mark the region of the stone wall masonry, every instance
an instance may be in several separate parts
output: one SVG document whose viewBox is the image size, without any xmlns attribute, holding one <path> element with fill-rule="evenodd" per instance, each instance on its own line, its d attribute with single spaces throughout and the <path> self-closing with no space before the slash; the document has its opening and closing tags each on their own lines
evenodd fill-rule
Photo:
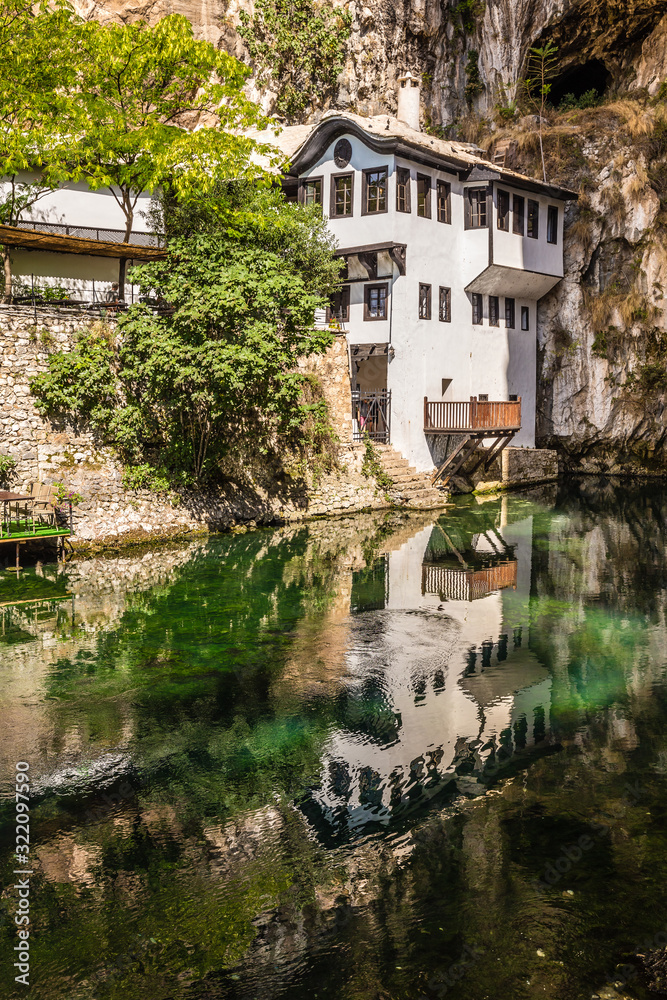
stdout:
<svg viewBox="0 0 667 1000">
<path fill-rule="evenodd" d="M 504 488 L 511 488 L 533 483 L 553 481 L 558 478 L 559 471 L 558 460 L 558 453 L 554 450 L 507 447 L 502 454 L 502 482 Z"/>
<path fill-rule="evenodd" d="M 295 481 L 288 487 L 228 484 L 214 491 L 190 491 L 163 497 L 146 491 L 124 489 L 121 469 L 108 448 L 100 447 L 91 434 L 74 426 L 55 427 L 38 414 L 28 386 L 32 377 L 46 369 L 49 351 L 70 349 L 77 331 L 92 323 L 89 314 L 78 310 L 0 306 L 0 452 L 16 458 L 18 477 L 12 485 L 26 490 L 32 482 L 61 483 L 85 497 L 75 511 L 75 545 L 84 546 L 118 543 L 226 529 L 245 524 L 287 522 L 311 517 L 393 506 L 383 489 L 362 475 L 363 446 L 351 444 L 351 418 L 347 348 L 344 336 L 338 337 L 326 356 L 311 359 L 302 366 L 320 377 L 340 443 L 340 472 L 323 475 L 309 485 Z"/>
</svg>

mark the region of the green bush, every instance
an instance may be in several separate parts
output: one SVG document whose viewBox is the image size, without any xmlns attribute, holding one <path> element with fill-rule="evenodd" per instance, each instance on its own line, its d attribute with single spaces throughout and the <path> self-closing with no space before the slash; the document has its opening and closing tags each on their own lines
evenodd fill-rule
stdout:
<svg viewBox="0 0 667 1000">
<path fill-rule="evenodd" d="M 583 110 L 596 107 L 602 102 L 602 97 L 594 87 L 585 92 L 578 98 L 572 93 L 568 93 L 563 97 L 558 105 L 558 110 L 560 111 L 577 110 L 575 109 Z"/>
<path fill-rule="evenodd" d="M 17 463 L 16 459 L 8 455 L 0 455 L 0 486 L 7 489 L 16 476 Z"/>
</svg>

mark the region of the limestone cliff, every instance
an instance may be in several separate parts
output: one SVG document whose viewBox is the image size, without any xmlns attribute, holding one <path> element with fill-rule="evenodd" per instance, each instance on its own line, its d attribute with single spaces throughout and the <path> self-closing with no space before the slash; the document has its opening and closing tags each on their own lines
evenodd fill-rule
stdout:
<svg viewBox="0 0 667 1000">
<path fill-rule="evenodd" d="M 667 378 L 667 307 L 662 297 L 667 274 L 667 110 L 660 85 L 667 79 L 667 0 L 364 0 L 345 0 L 354 23 L 336 103 L 366 115 L 396 110 L 395 79 L 408 68 L 422 75 L 422 126 L 482 143 L 492 154 L 500 138 L 514 140 L 515 167 L 541 177 L 534 119 L 510 119 L 530 47 L 551 38 L 558 46 L 558 63 L 552 93 L 556 103 L 569 92 L 579 95 L 593 88 L 606 102 L 592 110 L 549 114 L 544 126 L 550 180 L 581 188 L 579 203 L 569 209 L 566 242 L 566 278 L 539 307 L 540 391 L 538 430 L 540 444 L 560 449 L 567 467 L 589 470 L 667 473 L 667 438 L 663 418 Z M 251 7 L 251 0 L 78 0 L 79 11 L 88 17 L 154 20 L 175 11 L 189 16 L 199 35 L 243 58 L 243 46 L 236 32 L 239 9 Z M 263 95 L 268 108 L 272 95 Z"/>
</svg>

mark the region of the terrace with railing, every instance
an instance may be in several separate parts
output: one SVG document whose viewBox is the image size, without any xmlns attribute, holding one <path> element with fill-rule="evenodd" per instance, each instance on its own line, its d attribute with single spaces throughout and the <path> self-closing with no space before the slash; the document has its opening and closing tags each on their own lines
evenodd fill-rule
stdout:
<svg viewBox="0 0 667 1000">
<path fill-rule="evenodd" d="M 493 436 L 502 431 L 516 433 L 521 429 L 521 398 L 511 401 L 480 401 L 475 397 L 471 397 L 469 402 L 430 401 L 424 397 L 424 430 L 426 434 L 475 434 L 483 432 L 482 436 Z"/>
</svg>

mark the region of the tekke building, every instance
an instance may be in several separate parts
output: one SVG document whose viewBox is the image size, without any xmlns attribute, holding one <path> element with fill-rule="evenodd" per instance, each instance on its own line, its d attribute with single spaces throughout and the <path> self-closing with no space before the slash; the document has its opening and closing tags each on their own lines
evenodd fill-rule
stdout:
<svg viewBox="0 0 667 1000">
<path fill-rule="evenodd" d="M 565 202 L 577 195 L 491 163 L 469 144 L 439 139 L 419 131 L 419 82 L 408 74 L 399 81 L 398 119 L 385 115 L 365 118 L 348 112 L 328 111 L 317 124 L 286 127 L 270 139 L 291 162 L 282 184 L 289 199 L 320 204 L 346 263 L 343 288 L 332 303 L 325 320 L 341 326 L 348 338 L 354 437 L 361 440 L 366 429 L 374 440 L 390 443 L 423 472 L 450 454 L 449 473 L 483 441 L 497 453 L 508 443 L 534 448 L 537 356 L 537 302 L 563 277 L 563 222 Z"/>
</svg>

